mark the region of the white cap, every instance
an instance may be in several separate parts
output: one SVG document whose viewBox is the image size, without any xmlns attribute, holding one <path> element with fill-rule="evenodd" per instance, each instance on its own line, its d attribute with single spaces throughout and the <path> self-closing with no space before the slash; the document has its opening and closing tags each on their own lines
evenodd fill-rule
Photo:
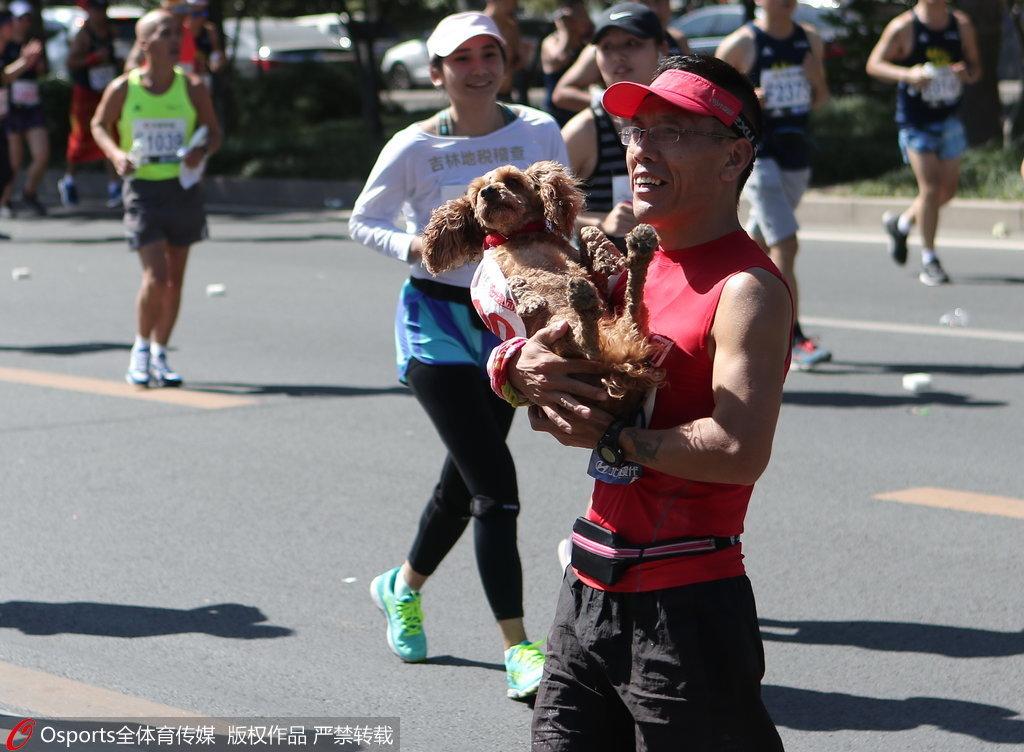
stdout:
<svg viewBox="0 0 1024 752">
<path fill-rule="evenodd" d="M 31 4 L 22 0 L 14 0 L 16 1 L 9 4 L 8 9 L 13 17 L 18 18 L 26 15 L 30 15 L 34 12 Z"/>
<path fill-rule="evenodd" d="M 447 57 L 466 41 L 476 36 L 487 35 L 496 39 L 501 46 L 505 48 L 505 42 L 493 20 L 487 15 L 477 12 L 463 12 L 447 16 L 440 21 L 426 42 L 428 53 L 433 57 Z"/>
</svg>

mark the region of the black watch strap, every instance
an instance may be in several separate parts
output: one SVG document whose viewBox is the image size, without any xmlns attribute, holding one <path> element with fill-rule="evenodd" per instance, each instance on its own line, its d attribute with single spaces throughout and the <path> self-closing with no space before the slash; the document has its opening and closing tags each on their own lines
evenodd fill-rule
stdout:
<svg viewBox="0 0 1024 752">
<path fill-rule="evenodd" d="M 613 467 L 618 467 L 625 463 L 624 453 L 619 443 L 619 438 L 622 431 L 626 426 L 625 420 L 615 420 L 610 425 L 604 434 L 598 442 L 596 450 L 601 459 L 607 464 Z"/>
</svg>

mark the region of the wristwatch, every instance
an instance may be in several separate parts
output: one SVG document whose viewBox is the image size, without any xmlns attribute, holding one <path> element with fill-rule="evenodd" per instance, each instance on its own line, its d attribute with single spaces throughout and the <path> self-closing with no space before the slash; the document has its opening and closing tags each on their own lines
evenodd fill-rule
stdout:
<svg viewBox="0 0 1024 752">
<path fill-rule="evenodd" d="M 622 431 L 626 426 L 625 422 L 621 420 L 614 420 L 598 442 L 595 449 L 598 454 L 605 463 L 612 467 L 619 467 L 625 463 L 624 453 L 622 448 L 619 443 L 619 437 Z"/>
</svg>

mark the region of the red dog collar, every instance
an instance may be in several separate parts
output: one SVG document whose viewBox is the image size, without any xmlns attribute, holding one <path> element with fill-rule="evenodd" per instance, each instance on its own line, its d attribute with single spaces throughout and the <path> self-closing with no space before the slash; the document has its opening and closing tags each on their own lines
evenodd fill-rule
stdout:
<svg viewBox="0 0 1024 752">
<path fill-rule="evenodd" d="M 524 234 L 542 232 L 548 232 L 549 229 L 545 222 L 539 220 L 527 224 L 507 236 L 501 234 L 496 232 L 489 233 L 484 237 L 483 248 L 485 250 L 497 247 L 507 242 L 509 238 Z"/>
</svg>

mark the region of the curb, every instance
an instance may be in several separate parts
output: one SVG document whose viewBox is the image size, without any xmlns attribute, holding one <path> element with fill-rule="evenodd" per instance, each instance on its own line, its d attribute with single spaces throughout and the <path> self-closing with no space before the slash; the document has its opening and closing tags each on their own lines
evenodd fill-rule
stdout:
<svg viewBox="0 0 1024 752">
<path fill-rule="evenodd" d="M 208 204 L 267 209 L 301 210 L 350 209 L 363 186 L 363 181 L 347 180 L 334 181 L 211 176 L 204 181 Z M 801 225 L 880 228 L 880 218 L 885 211 L 902 211 L 910 205 L 910 198 L 892 198 L 841 196 L 813 190 L 806 193 L 796 214 Z M 974 233 L 997 234 L 994 230 L 999 224 L 1005 232 L 1015 235 L 1024 233 L 1024 202 L 966 199 L 955 199 L 941 211 L 940 234 L 943 228 Z M 106 177 L 99 173 L 84 173 L 78 176 L 79 190 L 84 195 L 104 195 Z M 55 185 L 61 174 L 56 171 L 50 171 L 41 189 L 42 199 L 53 206 L 58 203 Z M 741 202 L 741 215 L 746 216 L 747 202 Z"/>
</svg>

